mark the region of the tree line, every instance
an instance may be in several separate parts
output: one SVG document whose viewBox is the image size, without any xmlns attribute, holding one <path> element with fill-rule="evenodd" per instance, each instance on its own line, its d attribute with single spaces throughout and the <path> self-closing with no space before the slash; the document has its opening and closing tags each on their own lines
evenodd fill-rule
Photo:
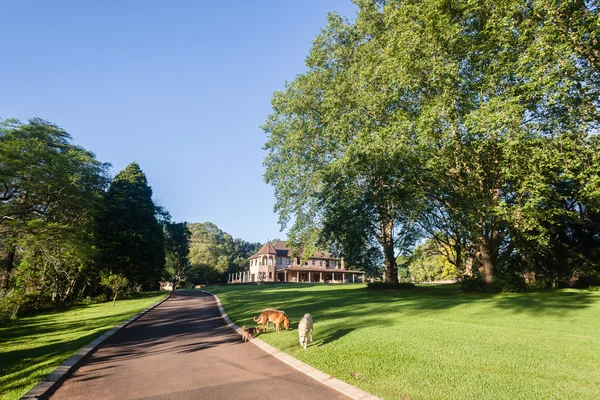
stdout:
<svg viewBox="0 0 600 400">
<path fill-rule="evenodd" d="M 248 242 L 239 238 L 235 238 L 220 229 L 214 224 L 210 222 L 203 223 L 191 223 L 187 225 L 191 232 L 189 261 L 190 259 L 190 268 L 188 272 L 188 283 L 193 284 L 213 284 L 226 282 L 228 273 L 235 273 L 248 270 L 249 266 L 248 258 L 260 249 L 262 243 L 254 242 Z"/>
<path fill-rule="evenodd" d="M 186 285 L 225 282 L 227 273 L 243 271 L 248 265 L 247 258 L 259 249 L 260 244 L 233 238 L 211 223 L 198 224 L 172 221 L 168 211 L 153 201 L 152 190 L 142 169 L 135 161 L 111 178 L 109 174 L 110 164 L 99 161 L 92 152 L 74 144 L 70 135 L 55 124 L 39 119 L 32 119 L 27 124 L 14 120 L 0 120 L 0 320 L 28 310 L 111 296 L 114 301 L 119 293 L 159 289 L 159 282 L 170 282 L 175 289 L 184 281 Z"/>
<path fill-rule="evenodd" d="M 359 0 L 357 18 L 349 21 L 335 14 L 329 15 L 328 24 L 315 39 L 306 61 L 307 70 L 272 96 L 272 113 L 262 127 L 266 134 L 265 180 L 274 186 L 281 225 L 291 224 L 290 240 L 327 246 L 359 268 L 374 269 L 384 261 L 386 282 L 398 283 L 397 256 L 410 257 L 415 245 L 425 239 L 435 241 L 412 258 L 421 258 L 433 249 L 455 267 L 457 273 L 480 281 L 484 289 L 516 281 L 540 282 L 554 286 L 569 284 L 582 277 L 597 279 L 600 268 L 600 58 L 600 7 L 598 1 L 507 0 L 463 1 L 435 0 Z"/>
<path fill-rule="evenodd" d="M 172 280 L 176 284 L 182 277 L 181 270 L 187 268 L 190 234 L 185 223 L 174 223 L 167 212 L 152 201 L 152 191 L 140 166 L 133 162 L 111 179 L 109 175 L 109 164 L 98 161 L 93 153 L 73 143 L 70 135 L 58 126 L 40 119 L 32 119 L 27 123 L 11 120 L 0 121 L 0 316 L 4 318 L 31 309 L 63 304 L 112 293 L 157 289 L 160 280 Z"/>
</svg>

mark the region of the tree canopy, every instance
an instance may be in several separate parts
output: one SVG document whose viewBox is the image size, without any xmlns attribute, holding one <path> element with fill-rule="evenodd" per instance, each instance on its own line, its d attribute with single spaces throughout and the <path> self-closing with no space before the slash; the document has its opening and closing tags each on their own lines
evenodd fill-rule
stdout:
<svg viewBox="0 0 600 400">
<path fill-rule="evenodd" d="M 214 283 L 225 282 L 228 273 L 244 271 L 249 267 L 248 258 L 260 248 L 261 243 L 252 243 L 239 239 L 235 239 L 229 234 L 223 231 L 210 221 L 203 223 L 192 223 L 186 224 L 191 233 L 190 244 L 190 254 L 189 258 L 191 265 L 189 276 L 190 281 L 197 283 Z"/>
<path fill-rule="evenodd" d="M 450 249 L 445 255 L 460 271 L 477 273 L 488 284 L 499 274 L 528 270 L 548 278 L 567 278 L 598 269 L 598 237 L 595 233 L 599 203 L 598 135 L 600 86 L 598 63 L 599 9 L 597 1 L 481 1 L 413 0 L 367 1 L 356 1 L 360 11 L 352 22 L 331 13 L 327 27 L 317 36 L 306 60 L 307 70 L 272 96 L 273 111 L 262 128 L 268 136 L 265 181 L 273 185 L 282 226 L 292 221 L 291 238 L 326 245 L 361 266 L 384 259 L 387 282 L 397 282 L 396 256 L 411 251 L 416 235 L 424 234 Z M 565 261 L 559 264 L 548 268 L 546 262 L 553 257 Z"/>
<path fill-rule="evenodd" d="M 145 289 L 158 288 L 158 284 L 162 276 L 165 264 L 165 243 L 163 229 L 159 223 L 157 217 L 158 210 L 152 199 L 152 190 L 149 186 L 145 175 L 137 163 L 132 162 L 113 179 L 107 192 L 103 211 L 98 221 L 98 232 L 101 254 L 101 268 L 116 274 L 121 274 L 126 277 L 130 284 Z"/>
</svg>

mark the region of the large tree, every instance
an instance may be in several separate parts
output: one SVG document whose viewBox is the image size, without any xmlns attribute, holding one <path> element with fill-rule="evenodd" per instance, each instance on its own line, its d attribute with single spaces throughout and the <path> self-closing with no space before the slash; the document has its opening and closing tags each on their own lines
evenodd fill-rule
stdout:
<svg viewBox="0 0 600 400">
<path fill-rule="evenodd" d="M 386 282 L 398 283 L 396 260 L 399 250 L 408 248 L 414 240 L 415 206 L 419 193 L 415 184 L 416 175 L 408 171 L 418 168 L 418 155 L 414 149 L 414 128 L 412 124 L 414 99 L 411 93 L 378 74 L 381 60 L 378 56 L 386 46 L 378 39 L 386 28 L 377 12 L 359 18 L 355 24 L 348 23 L 338 16 L 330 14 L 328 27 L 316 39 L 306 62 L 308 70 L 286 86 L 284 91 L 276 92 L 272 101 L 273 112 L 263 127 L 268 136 L 265 181 L 275 186 L 276 209 L 280 214 L 280 222 L 284 225 L 294 218 L 290 233 L 291 241 L 301 243 L 306 247 L 316 244 L 329 246 L 359 268 L 377 258 L 383 259 L 386 267 Z M 369 11 L 369 7 L 361 7 L 361 13 Z"/>
<path fill-rule="evenodd" d="M 70 135 L 58 126 L 39 119 L 32 119 L 26 125 L 14 120 L 0 123 L 0 254 L 5 253 L 4 264 L 0 269 L 2 273 L 2 289 L 8 289 L 15 262 L 22 259 L 24 263 L 20 268 L 22 274 L 38 274 L 33 269 L 38 270 L 45 287 L 49 288 L 53 300 L 63 300 L 72 293 L 74 285 L 83 275 L 83 271 L 89 267 L 93 245 L 94 219 L 100 206 L 103 192 L 107 184 L 107 164 L 100 163 L 91 152 L 72 144 Z"/>
<path fill-rule="evenodd" d="M 98 236 L 101 253 L 100 262 L 100 268 L 108 272 L 125 276 L 132 287 L 138 289 L 156 289 L 162 276 L 165 263 L 165 244 L 163 230 L 157 219 L 158 209 L 152 199 L 152 190 L 148 184 L 146 176 L 137 163 L 133 162 L 115 176 L 105 197 L 104 210 L 98 221 Z"/>
<path fill-rule="evenodd" d="M 185 222 L 179 223 L 167 222 L 165 226 L 165 239 L 166 261 L 166 267 L 165 269 L 166 277 L 172 284 L 173 289 L 177 288 L 180 281 L 185 281 L 188 275 L 190 262 L 189 259 L 191 232 L 188 228 Z"/>
<path fill-rule="evenodd" d="M 292 236 L 328 241 L 347 253 L 376 255 L 372 246 L 378 242 L 385 258 L 388 280 L 395 281 L 393 250 L 401 248 L 396 238 L 410 238 L 415 212 L 423 229 L 452 251 L 446 252 L 458 268 L 473 261 L 488 284 L 516 258 L 530 258 L 534 248 L 547 247 L 555 233 L 549 227 L 568 222 L 582 227 L 598 206 L 598 167 L 593 163 L 598 127 L 598 5 L 596 1 L 466 1 L 428 0 L 358 1 L 359 10 L 356 20 L 350 23 L 333 14 L 326 29 L 316 38 L 307 61 L 308 70 L 273 96 L 273 113 L 263 126 L 268 136 L 265 180 L 275 186 L 276 203 L 283 225 L 293 218 Z"/>
</svg>

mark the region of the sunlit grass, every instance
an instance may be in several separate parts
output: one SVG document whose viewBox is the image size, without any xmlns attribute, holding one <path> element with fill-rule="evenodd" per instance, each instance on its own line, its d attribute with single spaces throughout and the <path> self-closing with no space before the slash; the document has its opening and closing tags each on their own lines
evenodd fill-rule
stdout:
<svg viewBox="0 0 600 400">
<path fill-rule="evenodd" d="M 260 339 L 329 374 L 378 396 L 390 399 L 600 399 L 600 292 L 570 290 L 529 292 L 524 294 L 470 295 L 462 294 L 456 285 L 422 286 L 412 290 L 389 292 L 372 292 L 360 285 L 283 284 L 279 285 L 217 287 L 210 289 L 219 296 L 228 315 L 239 325 L 255 325 L 251 319 L 266 307 L 275 307 L 284 310 L 291 317 L 293 330 L 288 332 L 263 334 Z M 300 318 L 307 312 L 312 314 L 315 324 L 314 342 L 305 351 L 299 346 L 296 327 Z"/>
<path fill-rule="evenodd" d="M 43 379 L 65 360 L 98 336 L 140 311 L 156 303 L 165 296 L 164 292 L 143 293 L 138 299 L 118 300 L 113 308 L 112 302 L 83 306 L 77 306 L 66 309 L 59 309 L 24 318 L 0 327 L 0 399 L 19 399 L 39 381 Z"/>
</svg>

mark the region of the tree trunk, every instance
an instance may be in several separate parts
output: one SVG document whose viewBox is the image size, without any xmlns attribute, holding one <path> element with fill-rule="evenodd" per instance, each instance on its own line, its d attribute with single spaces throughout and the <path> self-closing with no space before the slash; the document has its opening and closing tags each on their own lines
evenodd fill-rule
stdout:
<svg viewBox="0 0 600 400">
<path fill-rule="evenodd" d="M 488 244 L 483 244 L 479 246 L 480 272 L 484 283 L 488 284 L 492 282 L 494 277 L 494 269 L 493 250 L 489 248 Z"/>
<path fill-rule="evenodd" d="M 384 282 L 388 283 L 399 284 L 397 267 L 394 248 L 393 227 L 393 222 L 389 222 L 381 224 L 383 233 L 381 242 L 383 249 L 385 260 L 384 262 L 386 270 Z"/>
<path fill-rule="evenodd" d="M 115 305 L 116 299 L 118 295 L 118 293 L 119 292 L 115 291 L 115 296 L 114 294 L 113 302 L 112 306 L 114 307 Z"/>
<path fill-rule="evenodd" d="M 9 286 L 10 277 L 12 272 L 13 267 L 16 253 L 16 247 L 12 246 L 8 253 L 6 260 L 5 267 L 2 278 L 2 284 L 0 287 L 0 289 L 8 290 Z"/>
</svg>

